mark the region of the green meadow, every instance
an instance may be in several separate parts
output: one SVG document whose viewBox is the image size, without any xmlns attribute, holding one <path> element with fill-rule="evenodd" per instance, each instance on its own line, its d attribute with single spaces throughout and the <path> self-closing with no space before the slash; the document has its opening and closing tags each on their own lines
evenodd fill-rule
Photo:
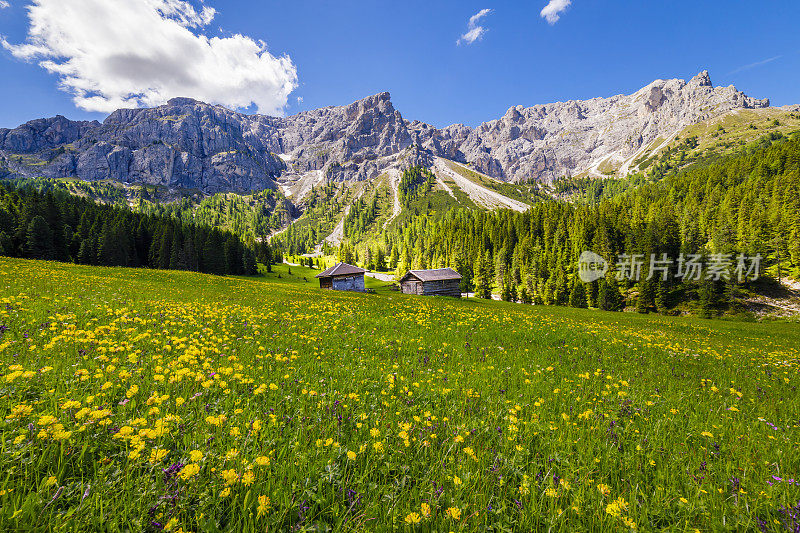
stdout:
<svg viewBox="0 0 800 533">
<path fill-rule="evenodd" d="M 789 322 L 748 323 L 514 304 L 473 299 L 454 300 L 401 295 L 370 279 L 371 295 L 318 290 L 313 269 L 283 265 L 254 277 L 223 277 L 186 272 L 94 267 L 0 257 L 0 530 L 9 531 L 652 531 L 795 531 L 800 495 L 800 326 Z"/>
</svg>

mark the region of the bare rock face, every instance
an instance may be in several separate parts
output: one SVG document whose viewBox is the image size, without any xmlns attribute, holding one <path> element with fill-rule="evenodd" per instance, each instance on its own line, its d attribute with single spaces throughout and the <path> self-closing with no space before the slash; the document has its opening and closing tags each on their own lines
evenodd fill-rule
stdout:
<svg viewBox="0 0 800 533">
<path fill-rule="evenodd" d="M 314 170 L 324 170 L 329 177 L 335 179 L 367 179 L 377 176 L 380 169 L 376 161 L 381 158 L 397 154 L 411 145 L 411 137 L 400 113 L 393 108 L 389 93 L 380 93 L 346 106 L 324 108 L 305 112 L 280 120 L 281 146 L 289 161 L 293 172 L 302 173 Z"/>
<path fill-rule="evenodd" d="M 71 121 L 59 115 L 53 118 L 33 120 L 12 130 L 0 129 L 0 147 L 12 152 L 20 154 L 29 154 L 76 142 L 88 132 L 99 126 L 99 122 Z"/>
<path fill-rule="evenodd" d="M 266 117 L 249 117 L 218 106 L 213 106 L 185 98 L 175 98 L 165 105 L 151 109 L 123 109 L 115 111 L 102 123 L 71 122 L 61 117 L 31 122 L 14 130 L 0 133 L 0 148 L 5 154 L 13 174 L 54 178 L 73 177 L 88 181 L 112 179 L 122 182 L 164 186 L 172 188 L 199 189 L 205 192 L 248 191 L 275 187 L 274 179 L 286 166 L 275 154 L 280 145 L 273 119 Z M 16 154 L 27 154 L 23 159 Z"/>
<path fill-rule="evenodd" d="M 13 130 L 0 130 L 0 150 L 9 158 L 12 174 L 53 178 L 72 177 L 90 181 L 110 178 L 118 181 L 199 190 L 209 193 L 224 191 L 249 191 L 276 187 L 275 180 L 281 173 L 323 170 L 332 179 L 368 179 L 376 176 L 382 168 L 377 159 L 399 154 L 411 145 L 411 137 L 400 114 L 393 107 L 388 93 L 381 93 L 346 106 L 324 108 L 285 118 L 246 115 L 186 98 L 173 98 L 166 105 L 150 109 L 123 109 L 115 111 L 102 123 L 73 122 L 61 117 L 34 121 Z"/>
<path fill-rule="evenodd" d="M 185 189 L 198 189 L 206 193 L 229 191 L 248 192 L 290 183 L 315 183 L 320 180 L 364 180 L 374 178 L 391 165 L 398 168 L 412 164 L 424 164 L 433 155 L 467 163 L 483 173 L 506 181 L 551 180 L 565 175 L 625 173 L 639 153 L 671 137 L 687 126 L 734 109 L 768 107 L 769 101 L 752 99 L 732 87 L 713 87 L 706 71 L 686 82 L 682 80 L 657 80 L 633 94 L 524 107 L 510 107 L 503 117 L 472 128 L 459 124 L 440 129 L 418 121 L 407 122 L 393 106 L 388 92 L 374 95 L 345 106 L 328 107 L 281 118 L 243 114 L 188 98 L 174 98 L 165 105 L 150 109 L 123 109 L 115 111 L 103 123 L 71 121 L 63 117 L 35 120 L 12 130 L 0 129 L 0 175 L 59 178 L 70 177 L 91 181 L 104 179 Z"/>
<path fill-rule="evenodd" d="M 769 101 L 753 99 L 736 90 L 733 86 L 714 88 L 707 72 L 703 71 L 686 83 L 683 79 L 657 80 L 633 94 L 579 101 L 569 101 L 524 108 L 520 106 L 510 108 L 502 118 L 482 124 L 470 132 L 455 151 L 440 150 L 441 157 L 460 156 L 460 160 L 471 164 L 479 171 L 502 180 L 513 181 L 539 180 L 549 181 L 559 177 L 583 173 L 600 174 L 629 166 L 638 153 L 659 139 L 665 140 L 687 126 L 734 109 L 769 107 Z M 432 145 L 452 139 L 452 131 L 442 130 L 433 135 Z"/>
</svg>

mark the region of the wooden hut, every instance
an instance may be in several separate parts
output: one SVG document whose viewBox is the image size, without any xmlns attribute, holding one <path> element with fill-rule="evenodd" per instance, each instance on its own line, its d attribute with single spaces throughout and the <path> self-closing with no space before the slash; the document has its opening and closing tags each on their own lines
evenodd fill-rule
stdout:
<svg viewBox="0 0 800 533">
<path fill-rule="evenodd" d="M 365 292 L 364 276 L 365 270 L 361 268 L 345 263 L 338 263 L 332 267 L 327 269 L 316 276 L 319 280 L 320 284 L 320 288 L 345 291 L 350 291 Z"/>
<path fill-rule="evenodd" d="M 400 280 L 401 291 L 405 294 L 428 295 L 436 295 L 456 297 L 461 297 L 460 283 L 462 276 L 457 272 L 450 268 L 442 268 L 444 269 L 422 270 L 411 270 L 403 276 Z"/>
</svg>

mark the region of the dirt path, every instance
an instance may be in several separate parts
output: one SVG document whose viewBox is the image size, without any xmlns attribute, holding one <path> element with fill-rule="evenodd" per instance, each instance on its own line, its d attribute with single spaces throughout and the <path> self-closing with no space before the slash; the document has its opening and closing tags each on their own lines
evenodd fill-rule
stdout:
<svg viewBox="0 0 800 533">
<path fill-rule="evenodd" d="M 365 275 L 384 282 L 394 282 L 394 276 L 389 274 L 367 271 Z"/>
<path fill-rule="evenodd" d="M 470 197 L 475 204 L 489 209 L 504 208 L 509 208 L 521 212 L 528 210 L 530 206 L 519 201 L 514 200 L 494 191 L 480 185 L 464 177 L 450 168 L 446 160 L 436 157 L 434 164 L 434 168 L 435 172 L 440 173 L 452 179 L 461 190 Z"/>
</svg>

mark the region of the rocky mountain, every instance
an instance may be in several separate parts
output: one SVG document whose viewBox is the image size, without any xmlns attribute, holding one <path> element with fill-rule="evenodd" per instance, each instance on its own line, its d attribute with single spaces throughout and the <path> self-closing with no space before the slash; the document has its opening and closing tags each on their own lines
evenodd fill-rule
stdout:
<svg viewBox="0 0 800 533">
<path fill-rule="evenodd" d="M 111 114 L 103 123 L 71 121 L 63 117 L 34 120 L 12 130 L 0 129 L 0 176 L 71 178 L 89 181 L 106 179 L 178 189 L 197 189 L 207 193 L 226 191 L 243 192 L 281 186 L 287 194 L 300 198 L 312 185 L 327 180 L 369 180 L 387 169 L 428 162 L 435 156 L 465 163 L 480 172 L 503 181 L 550 181 L 563 175 L 627 173 L 639 157 L 669 141 L 684 127 L 735 109 L 769 107 L 769 101 L 750 98 L 732 87 L 713 87 L 706 71 L 686 82 L 682 80 L 657 80 L 633 94 L 509 109 L 502 118 L 471 128 L 460 124 L 439 129 L 418 121 L 406 121 L 392 105 L 388 92 L 375 95 L 346 106 L 328 107 L 285 117 L 247 115 L 187 98 L 174 98 L 164 106 L 148 109 L 121 109 Z"/>
<path fill-rule="evenodd" d="M 657 80 L 633 94 L 541 105 L 525 108 L 521 106 L 511 107 L 502 118 L 482 124 L 473 130 L 458 124 L 441 130 L 419 127 L 423 146 L 444 157 L 469 163 L 480 172 L 504 181 L 549 181 L 567 175 L 591 174 L 602 175 L 627 173 L 636 159 L 666 143 L 685 127 L 735 109 L 769 107 L 769 101 L 750 98 L 732 87 L 713 87 L 707 71 L 703 71 L 688 82 L 679 79 Z"/>
</svg>

